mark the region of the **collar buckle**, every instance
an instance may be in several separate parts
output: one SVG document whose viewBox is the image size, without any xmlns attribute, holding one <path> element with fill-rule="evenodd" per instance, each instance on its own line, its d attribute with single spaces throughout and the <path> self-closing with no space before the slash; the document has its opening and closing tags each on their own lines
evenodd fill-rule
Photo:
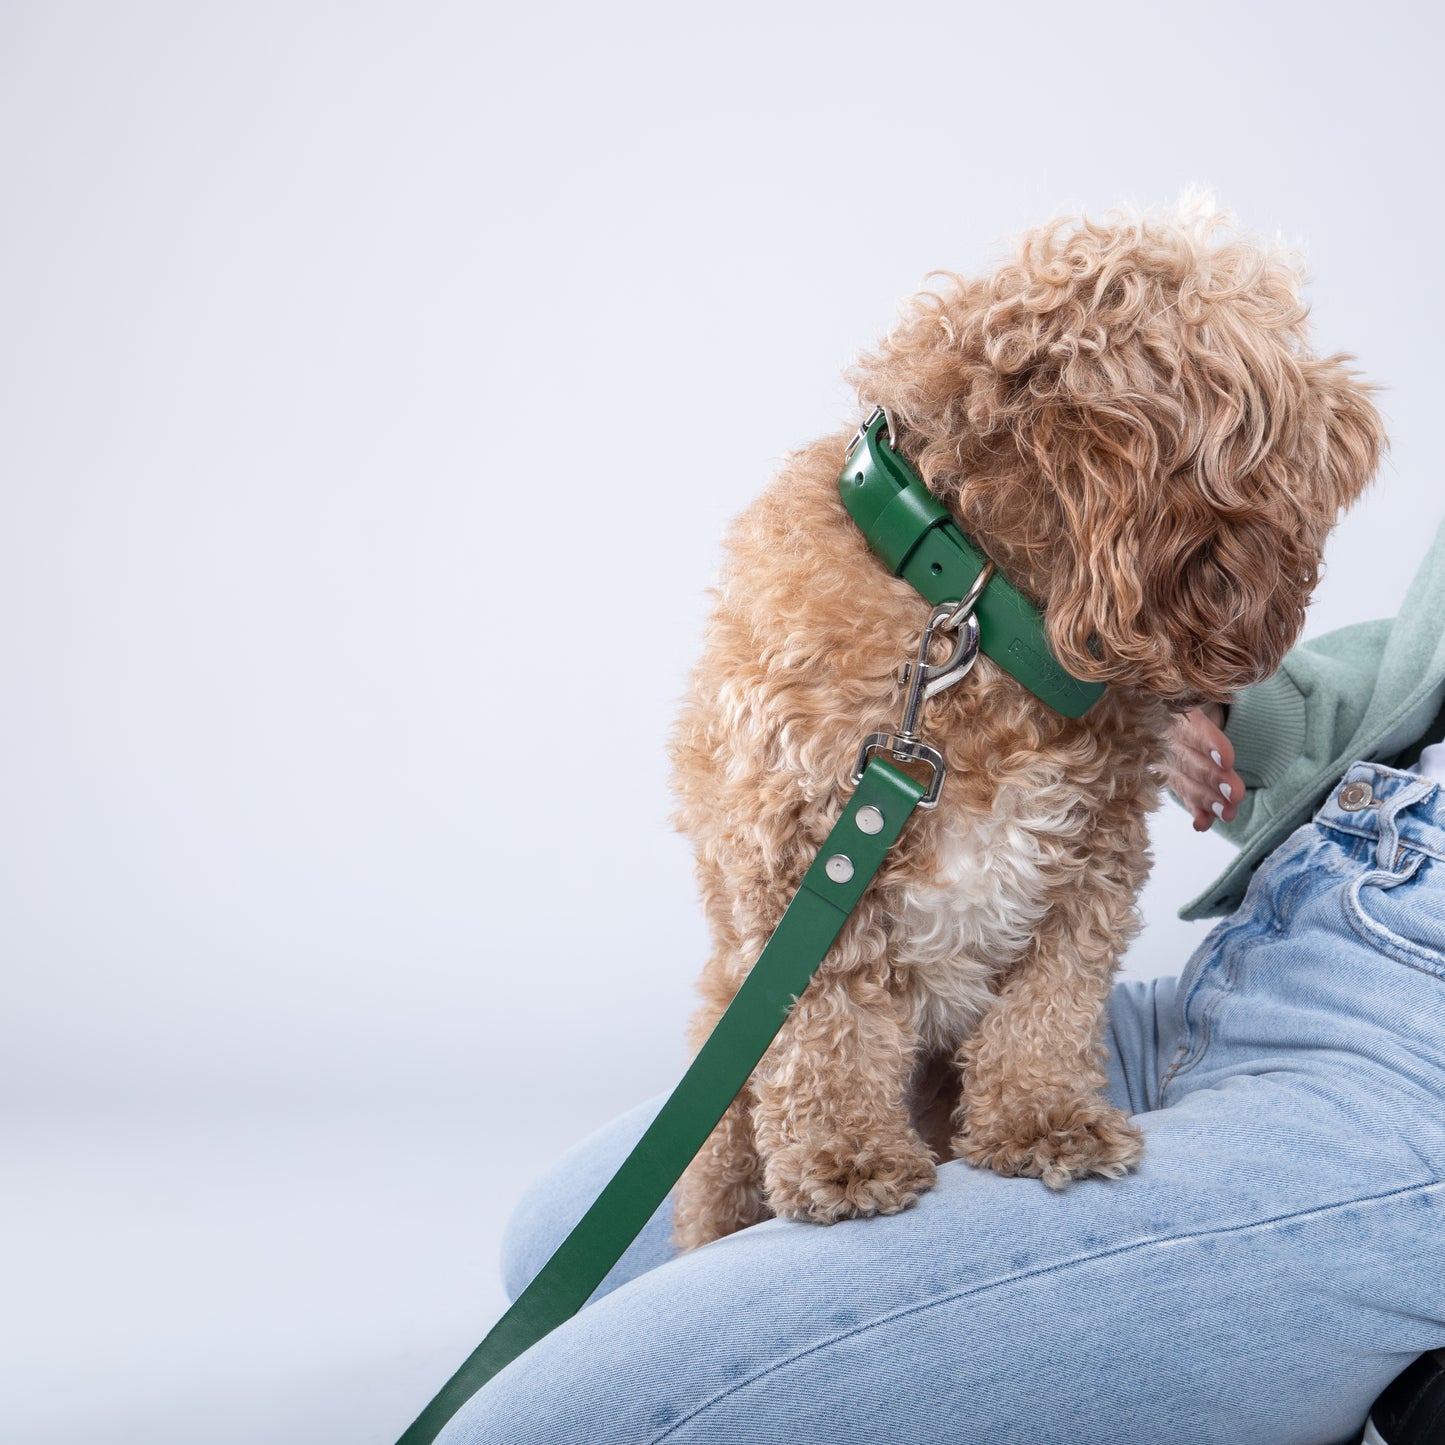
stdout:
<svg viewBox="0 0 1445 1445">
<path fill-rule="evenodd" d="M 881 417 L 885 422 L 888 435 L 888 444 L 891 451 L 897 453 L 897 442 L 894 424 L 890 413 L 880 404 L 875 404 L 871 411 L 855 432 L 848 445 L 845 455 L 845 461 L 850 458 L 862 443 L 875 422 Z"/>
</svg>

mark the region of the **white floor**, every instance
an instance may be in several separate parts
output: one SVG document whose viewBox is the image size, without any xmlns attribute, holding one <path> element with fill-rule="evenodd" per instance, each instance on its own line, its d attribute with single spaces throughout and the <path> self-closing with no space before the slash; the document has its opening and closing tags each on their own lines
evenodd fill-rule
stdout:
<svg viewBox="0 0 1445 1445">
<path fill-rule="evenodd" d="M 165 1114 L 73 1117 L 34 1115 L 6 1131 L 3 1199 L 5 1264 L 0 1437 L 27 1445 L 176 1445 L 320 1442 L 389 1445 L 483 1335 L 504 1304 L 495 1264 L 501 1228 L 521 1189 L 567 1140 L 539 1140 L 518 1124 L 476 1121 L 481 1111 L 433 1108 L 392 1115 L 200 1113 L 181 1108 Z"/>
</svg>

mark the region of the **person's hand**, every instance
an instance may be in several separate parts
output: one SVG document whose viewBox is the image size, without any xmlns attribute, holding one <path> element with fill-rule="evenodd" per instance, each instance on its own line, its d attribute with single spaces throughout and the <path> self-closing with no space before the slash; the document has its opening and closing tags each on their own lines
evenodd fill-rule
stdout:
<svg viewBox="0 0 1445 1445">
<path fill-rule="evenodd" d="M 1168 735 L 1169 753 L 1165 768 L 1168 785 L 1178 799 L 1192 812 L 1194 831 L 1207 831 L 1217 816 L 1227 822 L 1234 819 L 1244 795 L 1244 784 L 1233 768 L 1234 756 L 1231 744 L 1221 729 L 1223 711 L 1217 703 L 1176 717 Z"/>
</svg>

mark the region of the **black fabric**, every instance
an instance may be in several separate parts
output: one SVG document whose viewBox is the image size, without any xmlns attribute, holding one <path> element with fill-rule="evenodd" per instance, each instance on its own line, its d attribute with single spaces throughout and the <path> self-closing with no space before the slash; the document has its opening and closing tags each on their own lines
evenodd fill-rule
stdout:
<svg viewBox="0 0 1445 1445">
<path fill-rule="evenodd" d="M 1396 1378 L 1375 1403 L 1369 1419 L 1387 1445 L 1443 1445 L 1445 1436 L 1445 1351 L 1424 1355 Z"/>
</svg>

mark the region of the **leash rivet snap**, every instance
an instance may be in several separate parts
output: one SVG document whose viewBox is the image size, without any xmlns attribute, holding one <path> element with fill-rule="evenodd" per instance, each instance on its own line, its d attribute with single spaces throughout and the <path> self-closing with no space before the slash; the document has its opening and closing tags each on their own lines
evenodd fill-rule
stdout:
<svg viewBox="0 0 1445 1445">
<path fill-rule="evenodd" d="M 861 832 L 870 835 L 875 835 L 881 832 L 884 825 L 884 818 L 880 810 L 873 806 L 865 806 L 860 808 L 855 818 L 856 825 Z"/>
<path fill-rule="evenodd" d="M 1367 782 L 1357 781 L 1346 784 L 1339 792 L 1339 804 L 1345 811 L 1358 811 L 1369 805 L 1373 798 L 1372 788 Z"/>
<path fill-rule="evenodd" d="M 836 883 L 845 883 L 852 879 L 854 872 L 853 862 L 845 854 L 836 854 L 828 858 L 825 864 L 825 871 L 828 877 Z"/>
</svg>

